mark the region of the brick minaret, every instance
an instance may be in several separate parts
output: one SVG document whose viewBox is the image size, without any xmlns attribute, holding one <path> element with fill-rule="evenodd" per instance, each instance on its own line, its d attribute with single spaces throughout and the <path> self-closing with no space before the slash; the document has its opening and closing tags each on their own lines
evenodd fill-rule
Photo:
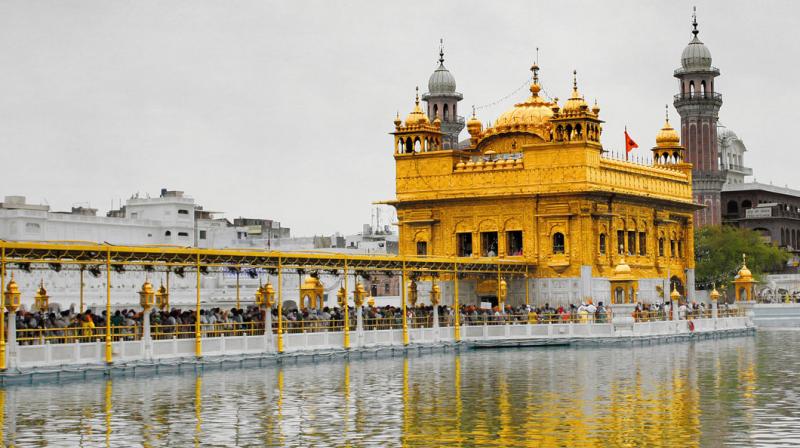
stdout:
<svg viewBox="0 0 800 448">
<path fill-rule="evenodd" d="M 715 91 L 714 80 L 720 74 L 719 70 L 711 65 L 712 60 L 710 51 L 698 38 L 699 31 L 697 27 L 696 15 L 693 15 L 693 38 L 682 53 L 681 68 L 675 70 L 674 75 L 680 82 L 680 92 L 675 96 L 674 105 L 681 117 L 681 141 L 686 150 L 686 161 L 693 164 L 693 195 L 695 202 L 705 205 L 705 208 L 696 212 L 695 219 L 696 226 L 717 225 L 721 223 L 720 195 L 725 179 L 725 173 L 720 170 L 717 137 L 717 129 L 718 113 L 722 103 L 721 95 Z"/>
</svg>

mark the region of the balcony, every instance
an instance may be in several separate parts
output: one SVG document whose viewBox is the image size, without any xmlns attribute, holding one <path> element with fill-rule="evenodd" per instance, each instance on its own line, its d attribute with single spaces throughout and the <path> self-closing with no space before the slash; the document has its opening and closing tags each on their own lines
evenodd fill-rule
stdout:
<svg viewBox="0 0 800 448">
<path fill-rule="evenodd" d="M 714 105 L 718 107 L 722 105 L 722 96 L 720 93 L 712 92 L 696 92 L 692 93 L 680 93 L 674 96 L 674 106 L 677 108 L 681 106 L 690 104 L 707 105 Z"/>
<path fill-rule="evenodd" d="M 752 168 L 743 166 L 744 165 L 726 164 L 728 165 L 723 165 L 719 168 L 722 170 L 732 171 L 741 174 L 748 176 L 753 174 Z"/>
<path fill-rule="evenodd" d="M 712 66 L 706 70 L 700 70 L 694 69 L 688 70 L 681 67 L 674 70 L 674 76 L 677 77 L 687 73 L 708 73 L 716 75 L 714 76 L 719 76 L 720 72 L 718 68 Z"/>
</svg>

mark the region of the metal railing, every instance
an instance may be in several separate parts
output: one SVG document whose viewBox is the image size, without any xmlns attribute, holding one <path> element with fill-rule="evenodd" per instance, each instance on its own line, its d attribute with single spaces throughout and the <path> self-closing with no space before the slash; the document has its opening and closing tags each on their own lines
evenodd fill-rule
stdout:
<svg viewBox="0 0 800 448">
<path fill-rule="evenodd" d="M 106 332 L 106 327 L 80 327 L 74 326 L 61 328 L 54 327 L 48 328 L 25 328 L 17 329 L 16 338 L 18 344 L 24 345 L 55 344 L 81 342 L 95 342 L 105 340 Z M 132 326 L 117 326 L 111 327 L 111 338 L 114 342 L 127 340 L 131 341 L 141 339 L 142 331 L 141 326 L 136 325 Z"/>
<path fill-rule="evenodd" d="M 537 313 L 533 311 L 527 313 L 475 314 L 460 314 L 461 326 L 576 324 L 610 323 L 612 318 L 611 309 L 603 312 L 593 314 L 578 312 L 548 313 Z M 56 344 L 82 342 L 99 342 L 105 340 L 106 326 L 74 326 L 59 328 L 17 328 L 16 333 L 17 343 L 21 345 Z M 200 325 L 200 333 L 203 338 L 264 335 L 264 321 L 248 322 L 221 322 Z M 317 320 L 313 319 L 295 321 L 284 319 L 282 325 L 284 334 L 332 332 L 344 331 L 344 319 Z M 152 324 L 150 330 L 151 338 L 155 340 L 178 339 L 193 339 L 196 335 L 195 323 L 171 325 L 167 324 Z M 402 315 L 386 317 L 363 317 L 363 330 L 401 330 L 403 326 Z M 144 331 L 140 322 L 135 325 L 111 327 L 111 338 L 112 342 L 141 340 Z M 654 310 L 634 310 L 631 315 L 636 322 L 672 321 L 672 312 L 668 309 Z M 433 328 L 433 315 L 407 317 L 407 325 L 409 329 Z M 680 314 L 680 320 L 712 318 L 712 308 L 701 308 L 696 310 L 688 309 Z M 719 307 L 718 318 L 745 316 L 745 310 L 740 307 L 729 308 Z M 454 326 L 454 316 L 444 312 L 439 315 L 439 326 L 445 328 Z M 351 317 L 348 322 L 350 331 L 356 331 L 357 317 Z M 272 320 L 272 332 L 277 333 L 278 328 L 277 319 Z"/>
</svg>

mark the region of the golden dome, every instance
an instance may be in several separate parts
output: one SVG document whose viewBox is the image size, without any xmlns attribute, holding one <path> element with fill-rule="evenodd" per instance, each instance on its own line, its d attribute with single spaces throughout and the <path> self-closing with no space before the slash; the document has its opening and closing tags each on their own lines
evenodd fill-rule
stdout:
<svg viewBox="0 0 800 448">
<path fill-rule="evenodd" d="M 148 294 L 153 292 L 153 288 L 151 283 L 146 278 L 146 280 L 142 286 L 141 293 L 148 293 Z"/>
<path fill-rule="evenodd" d="M 473 108 L 473 112 L 472 116 L 467 122 L 467 127 L 468 129 L 475 128 L 481 128 L 482 126 L 481 122 L 477 119 L 474 105 Z"/>
<path fill-rule="evenodd" d="M 656 138 L 656 142 L 658 147 L 674 147 L 680 145 L 680 137 L 676 130 L 673 128 L 669 122 L 668 111 L 668 105 L 667 110 L 665 118 L 665 123 L 661 130 L 657 134 Z"/>
<path fill-rule="evenodd" d="M 405 126 L 411 126 L 431 123 L 427 116 L 420 107 L 419 102 L 419 98 L 418 87 L 417 92 L 415 100 L 415 105 L 414 109 L 407 117 L 405 121 Z"/>
<path fill-rule="evenodd" d="M 741 280 L 748 280 L 752 279 L 752 274 L 751 272 L 746 265 L 746 256 L 747 255 L 743 254 L 743 264 L 741 269 L 739 270 L 738 275 L 738 279 Z"/>
<path fill-rule="evenodd" d="M 550 119 L 553 115 L 552 104 L 538 96 L 541 89 L 538 80 L 538 66 L 535 65 L 531 68 L 534 73 L 533 82 L 530 87 L 531 96 L 522 103 L 515 104 L 513 108 L 500 115 L 495 122 L 494 127 L 502 132 L 504 127 L 538 128 L 542 129 L 548 124 Z"/>
<path fill-rule="evenodd" d="M 712 301 L 716 301 L 720 298 L 720 294 L 717 290 L 715 286 L 714 285 L 713 289 L 710 294 L 710 298 Z"/>
<path fill-rule="evenodd" d="M 681 296 L 679 292 L 677 290 L 675 285 L 673 283 L 673 289 L 671 293 L 670 294 L 670 298 L 674 300 L 677 300 L 681 298 Z"/>
<path fill-rule="evenodd" d="M 573 112 L 577 112 L 584 109 L 588 109 L 588 105 L 582 95 L 577 88 L 576 71 L 573 71 L 573 89 L 571 97 L 567 100 L 562 110 L 566 113 Z"/>
<path fill-rule="evenodd" d="M 625 261 L 623 258 L 615 268 L 614 271 L 615 276 L 616 275 L 624 275 L 631 274 L 632 271 L 630 267 Z"/>
<path fill-rule="evenodd" d="M 20 294 L 20 291 L 18 286 L 14 278 L 14 275 L 12 271 L 11 277 L 9 282 L 6 286 L 6 294 Z"/>
</svg>

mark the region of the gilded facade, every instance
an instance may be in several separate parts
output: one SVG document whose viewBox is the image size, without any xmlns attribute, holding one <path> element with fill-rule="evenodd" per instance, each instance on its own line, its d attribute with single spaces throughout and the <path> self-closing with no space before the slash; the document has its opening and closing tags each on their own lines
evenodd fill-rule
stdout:
<svg viewBox="0 0 800 448">
<path fill-rule="evenodd" d="M 440 117 L 429 118 L 419 106 L 419 98 L 405 121 L 398 116 L 394 123 L 394 156 L 396 163 L 396 200 L 389 202 L 397 208 L 400 236 L 400 255 L 474 257 L 518 260 L 529 266 L 529 289 L 518 279 L 510 279 L 508 304 L 523 303 L 527 289 L 530 303 L 576 303 L 587 298 L 609 301 L 609 279 L 618 263 L 627 262 L 638 281 L 639 300 L 658 301 L 670 278 L 683 290 L 693 291 L 693 214 L 698 207 L 692 201 L 692 165 L 684 162 L 680 138 L 667 120 L 656 141 L 652 166 L 608 158 L 601 143 L 602 125 L 599 106 L 586 103 L 574 77 L 572 92 L 564 104 L 540 96 L 539 68 L 534 64 L 529 97 L 498 117 L 493 125 L 485 128 L 474 114 L 467 124 L 470 140 L 456 149 L 443 148 Z M 493 301 L 493 288 L 481 285 L 490 280 L 466 279 L 460 297 L 461 302 Z"/>
</svg>

